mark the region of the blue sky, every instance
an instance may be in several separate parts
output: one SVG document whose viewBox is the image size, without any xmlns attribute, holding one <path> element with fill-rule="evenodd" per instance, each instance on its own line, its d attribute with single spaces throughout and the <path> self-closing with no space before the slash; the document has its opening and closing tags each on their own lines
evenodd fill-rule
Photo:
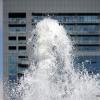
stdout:
<svg viewBox="0 0 100 100">
<path fill-rule="evenodd" d="M 3 59 L 2 52 L 2 45 L 3 41 L 2 36 L 3 32 L 2 31 L 2 0 L 0 0 L 0 81 L 2 78 L 2 66 L 3 68 L 2 61 L 2 57 Z"/>
</svg>

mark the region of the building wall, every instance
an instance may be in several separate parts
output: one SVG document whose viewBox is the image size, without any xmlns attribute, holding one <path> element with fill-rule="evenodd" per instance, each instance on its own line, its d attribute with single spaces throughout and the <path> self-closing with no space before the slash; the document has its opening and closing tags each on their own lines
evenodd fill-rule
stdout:
<svg viewBox="0 0 100 100">
<path fill-rule="evenodd" d="M 82 12 L 92 12 L 96 13 L 97 11 L 99 14 L 100 10 L 100 1 L 98 0 L 11 0 L 7 1 L 9 0 L 4 0 L 4 9 L 7 11 L 23 11 L 27 12 L 25 11 L 34 12 L 46 13 L 50 12 L 48 13 L 53 12 L 53 13 L 55 12 L 59 13 L 60 12 L 64 12 L 68 13 L 79 12 L 77 13 Z"/>
</svg>

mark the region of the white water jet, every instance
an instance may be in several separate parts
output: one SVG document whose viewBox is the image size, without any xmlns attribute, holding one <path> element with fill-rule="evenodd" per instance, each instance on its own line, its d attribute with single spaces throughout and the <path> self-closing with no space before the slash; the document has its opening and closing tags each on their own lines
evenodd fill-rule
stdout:
<svg viewBox="0 0 100 100">
<path fill-rule="evenodd" d="M 72 52 L 72 44 L 63 26 L 59 25 L 59 21 L 48 18 L 45 18 L 37 24 L 35 29 L 33 29 L 32 33 L 32 37 L 30 38 L 28 43 L 30 58 L 30 63 L 31 61 L 30 68 L 26 71 L 25 72 L 25 76 L 24 80 L 21 80 L 20 90 L 23 89 L 23 93 L 24 95 L 22 96 L 23 100 L 100 100 L 99 93 L 100 95 L 100 90 L 99 83 L 96 79 L 97 76 L 92 76 L 94 75 L 89 76 L 87 70 L 85 73 L 79 72 L 81 71 L 76 72 L 74 69 L 74 66 L 72 62 L 72 56 L 71 58 Z"/>
</svg>

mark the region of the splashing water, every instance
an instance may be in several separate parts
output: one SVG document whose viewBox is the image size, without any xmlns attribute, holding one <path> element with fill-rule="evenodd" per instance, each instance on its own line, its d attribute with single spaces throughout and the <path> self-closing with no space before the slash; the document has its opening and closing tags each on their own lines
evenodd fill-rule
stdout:
<svg viewBox="0 0 100 100">
<path fill-rule="evenodd" d="M 32 36 L 29 40 L 28 47 L 29 47 L 30 61 L 31 62 L 30 67 L 26 72 L 25 70 L 25 76 L 24 80 L 21 80 L 20 90 L 21 89 L 23 88 L 23 100 L 100 100 L 100 99 L 98 96 L 100 93 L 99 81 L 95 80 L 97 76 L 90 75 L 89 76 L 87 71 L 84 73 L 83 73 L 79 71 L 76 72 L 75 70 L 72 62 L 73 62 L 71 55 L 72 55 L 72 44 L 68 35 L 66 37 L 66 32 L 63 26 L 59 25 L 58 21 L 49 18 L 45 18 L 37 24 L 35 30 L 32 31 Z"/>
<path fill-rule="evenodd" d="M 84 73 L 80 71 L 75 71 L 75 70 L 72 57 L 72 44 L 63 26 L 59 25 L 59 23 L 57 20 L 49 19 L 51 18 L 46 18 L 41 21 L 37 23 L 36 28 L 32 30 L 32 35 L 28 42 L 29 53 L 30 61 L 30 65 L 29 69 L 24 72 L 24 77 L 25 78 L 20 80 L 20 84 L 17 88 L 20 93 L 20 95 L 19 97 L 23 99 L 21 100 L 100 100 L 100 96 L 99 98 L 100 92 L 100 85 L 99 81 L 95 80 L 97 79 L 97 76 L 96 75 L 92 75 L 90 76 L 86 70 L 85 73 Z"/>
</svg>

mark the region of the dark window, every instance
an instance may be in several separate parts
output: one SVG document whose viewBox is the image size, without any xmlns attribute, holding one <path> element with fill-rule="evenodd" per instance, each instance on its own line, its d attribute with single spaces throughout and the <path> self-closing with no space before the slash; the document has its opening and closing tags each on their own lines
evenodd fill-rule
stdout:
<svg viewBox="0 0 100 100">
<path fill-rule="evenodd" d="M 26 37 L 25 36 L 22 36 L 18 37 L 18 40 L 26 40 Z"/>
<path fill-rule="evenodd" d="M 30 65 L 26 64 L 18 64 L 18 67 L 25 68 L 26 68 Z"/>
<path fill-rule="evenodd" d="M 19 46 L 18 49 L 21 50 L 26 50 L 26 46 Z"/>
<path fill-rule="evenodd" d="M 7 38 L 10 40 L 16 40 L 16 37 L 15 36 L 11 36 Z"/>
<path fill-rule="evenodd" d="M 17 74 L 19 79 L 22 77 L 24 77 L 24 74 L 20 73 Z"/>
<path fill-rule="evenodd" d="M 8 17 L 9 15 L 9 18 L 19 18 L 17 17 L 21 18 L 25 18 L 26 17 L 26 13 L 21 13 L 23 12 L 19 13 L 9 13 Z"/>
<path fill-rule="evenodd" d="M 28 58 L 28 56 L 18 56 L 18 58 Z"/>
<path fill-rule="evenodd" d="M 26 27 L 26 24 L 17 24 L 19 25 L 15 24 L 10 24 L 7 26 L 12 27 Z"/>
<path fill-rule="evenodd" d="M 9 46 L 9 48 L 8 46 L 9 50 L 16 50 L 16 46 Z"/>
</svg>

